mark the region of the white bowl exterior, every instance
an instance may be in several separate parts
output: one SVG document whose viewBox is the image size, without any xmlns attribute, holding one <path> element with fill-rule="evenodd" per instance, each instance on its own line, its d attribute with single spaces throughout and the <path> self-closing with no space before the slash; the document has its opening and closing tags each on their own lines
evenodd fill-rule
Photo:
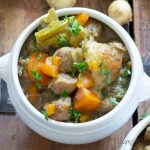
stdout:
<svg viewBox="0 0 150 150">
<path fill-rule="evenodd" d="M 122 146 L 120 150 L 131 150 L 133 146 L 133 145 L 140 134 L 148 125 L 149 123 L 150 125 L 150 116 L 147 117 L 143 120 L 138 123 L 129 133 L 123 142 L 125 144 L 122 144 Z"/>
<path fill-rule="evenodd" d="M 19 54 L 22 46 L 24 42 L 30 34 L 39 24 L 40 18 L 35 21 L 28 26 L 22 33 L 16 42 L 11 53 L 11 59 L 9 63 L 9 67 L 8 71 L 9 75 L 7 77 L 7 82 L 9 89 L 9 94 L 11 98 L 13 104 L 16 110 L 25 123 L 36 132 L 43 136 L 47 138 L 61 143 L 74 144 L 80 144 L 92 142 L 102 139 L 110 135 L 120 128 L 131 116 L 135 110 L 139 102 L 140 86 L 141 88 L 143 75 L 144 74 L 141 59 L 138 51 L 133 41 L 126 31 L 117 23 L 110 18 L 103 14 L 97 11 L 85 8 L 67 8 L 65 9 L 57 10 L 58 16 L 77 14 L 81 12 L 89 12 L 90 16 L 104 23 L 114 30 L 120 37 L 126 46 L 129 52 L 131 58 L 132 66 L 132 75 L 130 84 L 127 92 L 123 99 L 117 107 L 107 114 L 100 118 L 89 122 L 76 124 L 72 123 L 68 123 L 58 122 L 51 119 L 48 121 L 45 120 L 42 114 L 35 109 L 29 102 L 26 98 L 22 90 L 18 79 L 17 70 L 17 66 Z"/>
</svg>

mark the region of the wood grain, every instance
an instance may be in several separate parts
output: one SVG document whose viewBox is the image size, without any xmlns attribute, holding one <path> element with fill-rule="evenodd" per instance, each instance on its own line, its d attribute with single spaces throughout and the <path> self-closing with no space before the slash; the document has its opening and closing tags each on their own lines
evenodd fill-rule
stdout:
<svg viewBox="0 0 150 150">
<path fill-rule="evenodd" d="M 2 114 L 4 115 L 0 115 L 0 136 L 1 134 L 0 143 L 0 150 L 44 150 L 83 150 L 92 150 L 90 149 L 99 150 L 115 150 L 119 149 L 121 143 L 126 135 L 132 127 L 132 120 L 130 120 L 119 130 L 111 136 L 105 139 L 91 144 L 81 145 L 68 145 L 56 143 L 49 140 L 45 139 L 29 129 L 20 119 L 17 115 L 6 115 Z M 16 40 L 18 36 L 28 24 L 29 24 L 35 19 L 47 12 L 48 8 L 44 0 L 29 0 L 31 1 L 23 0 L 0 0 L 0 55 L 1 55 L 11 50 L 13 45 Z M 110 4 L 111 0 L 103 1 L 105 0 L 78 0 L 76 6 L 80 6 L 87 7 L 98 10 L 102 12 L 107 13 L 107 9 L 109 4 Z"/>
<path fill-rule="evenodd" d="M 0 136 L 1 134 L 0 143 L 0 149 L 5 150 L 52 150 L 92 150 L 90 149 L 99 150 L 118 150 L 120 146 L 122 143 L 122 141 L 127 133 L 129 132 L 129 128 L 131 128 L 131 121 L 130 121 L 123 127 L 121 129 L 111 136 L 105 139 L 91 144 L 81 145 L 69 145 L 61 144 L 54 142 L 53 142 L 42 137 L 31 130 L 23 123 L 17 115 L 4 115 L 3 113 L 3 116 L 0 116 Z"/>
<path fill-rule="evenodd" d="M 133 1 L 134 5 L 134 24 L 135 40 L 141 54 L 143 62 L 146 63 L 150 62 L 150 24 L 149 26 L 150 22 L 150 6 L 149 2 L 150 2 L 149 0 L 135 0 L 137 1 Z"/>
<path fill-rule="evenodd" d="M 135 0 L 137 1 L 133 1 L 134 11 L 134 24 L 135 40 L 137 44 L 137 45 L 142 57 L 143 63 L 150 64 L 150 7 L 149 0 Z M 150 100 L 141 103 L 138 108 L 138 114 L 139 118 L 143 113 L 150 113 Z"/>
</svg>

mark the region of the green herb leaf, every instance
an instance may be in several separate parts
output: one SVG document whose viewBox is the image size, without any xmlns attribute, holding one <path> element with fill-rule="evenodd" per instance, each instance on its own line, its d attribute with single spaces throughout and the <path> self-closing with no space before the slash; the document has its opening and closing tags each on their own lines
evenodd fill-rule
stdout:
<svg viewBox="0 0 150 150">
<path fill-rule="evenodd" d="M 38 89 L 41 89 L 42 88 L 42 84 L 41 84 L 37 82 L 35 84 Z"/>
<path fill-rule="evenodd" d="M 72 77 L 75 77 L 77 70 L 73 64 L 71 67 L 71 73 Z"/>
<path fill-rule="evenodd" d="M 111 73 L 109 73 L 106 78 L 105 78 L 103 82 L 106 84 L 109 84 L 111 81 Z"/>
<path fill-rule="evenodd" d="M 49 121 L 48 120 L 48 113 L 46 111 L 42 111 L 43 116 L 44 114 L 45 120 Z"/>
<path fill-rule="evenodd" d="M 34 51 L 33 49 L 32 54 L 33 54 L 39 51 L 40 50 L 36 47 L 34 47 Z"/>
<path fill-rule="evenodd" d="M 109 84 L 111 81 L 111 71 L 108 69 L 101 69 L 100 71 L 100 75 L 107 75 L 105 79 L 102 81 L 106 84 Z"/>
<path fill-rule="evenodd" d="M 99 66 L 101 68 L 103 68 L 104 64 L 104 60 L 103 59 Z"/>
<path fill-rule="evenodd" d="M 128 78 L 131 74 L 131 70 L 127 68 L 123 71 L 122 77 L 124 78 Z"/>
<path fill-rule="evenodd" d="M 109 69 L 101 69 L 100 74 L 101 75 L 107 75 L 111 73 Z"/>
<path fill-rule="evenodd" d="M 73 109 L 69 110 L 69 115 L 71 120 L 74 121 L 75 121 L 75 123 L 79 122 L 80 120 L 81 113 L 77 110 L 76 109 Z"/>
<path fill-rule="evenodd" d="M 79 23 L 75 21 L 74 21 L 68 29 L 68 30 L 71 34 L 75 36 L 78 35 L 81 31 L 81 27 Z"/>
<path fill-rule="evenodd" d="M 82 72 L 80 73 L 84 72 L 88 70 L 88 66 L 87 62 L 83 61 L 85 62 L 79 63 L 73 63 L 75 69 L 76 69 L 80 72 Z"/>
<path fill-rule="evenodd" d="M 18 66 L 18 75 L 21 76 L 22 76 L 23 72 L 23 67 L 22 66 Z"/>
<path fill-rule="evenodd" d="M 42 75 L 41 77 L 40 73 L 35 72 L 37 71 L 32 70 L 31 72 L 34 77 L 35 80 L 42 80 Z"/>
<path fill-rule="evenodd" d="M 69 96 L 69 93 L 65 90 L 63 90 L 60 95 L 61 97 L 65 98 Z"/>
<path fill-rule="evenodd" d="M 37 58 L 37 60 L 41 60 L 43 56 L 41 55 L 43 54 L 39 54 Z"/>
<path fill-rule="evenodd" d="M 71 16 L 71 17 L 66 16 L 65 15 L 64 20 L 67 21 L 73 22 L 75 20 L 75 16 Z"/>
<path fill-rule="evenodd" d="M 139 119 L 142 120 L 149 116 L 150 114 L 146 113 L 145 113 L 141 115 Z"/>
<path fill-rule="evenodd" d="M 109 103 L 114 106 L 117 106 L 119 103 L 116 98 L 114 98 L 110 97 L 109 99 Z"/>
<path fill-rule="evenodd" d="M 69 42 L 65 39 L 64 35 L 60 34 L 58 37 L 58 42 L 60 46 L 65 46 L 69 45 Z"/>
</svg>

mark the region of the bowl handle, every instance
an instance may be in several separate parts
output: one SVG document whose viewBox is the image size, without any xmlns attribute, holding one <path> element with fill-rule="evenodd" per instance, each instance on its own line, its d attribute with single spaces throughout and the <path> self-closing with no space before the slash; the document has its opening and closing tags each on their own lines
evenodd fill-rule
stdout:
<svg viewBox="0 0 150 150">
<path fill-rule="evenodd" d="M 142 102 L 147 100 L 150 99 L 150 77 L 145 73 L 144 72 L 143 83 L 143 84 L 141 88 L 141 94 L 140 101 Z"/>
<path fill-rule="evenodd" d="M 2 78 L 6 83 L 7 81 L 7 79 L 8 75 L 7 77 L 8 66 L 10 53 L 5 54 L 4 56 L 0 57 L 0 78 Z"/>
</svg>

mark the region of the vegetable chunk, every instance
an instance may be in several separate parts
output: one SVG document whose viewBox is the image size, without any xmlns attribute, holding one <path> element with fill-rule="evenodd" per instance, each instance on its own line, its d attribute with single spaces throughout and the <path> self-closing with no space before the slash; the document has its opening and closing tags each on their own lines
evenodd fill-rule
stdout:
<svg viewBox="0 0 150 150">
<path fill-rule="evenodd" d="M 83 26 L 86 24 L 89 18 L 89 14 L 85 13 L 82 13 L 78 15 L 77 14 L 76 18 L 79 23 Z"/>
<path fill-rule="evenodd" d="M 101 100 L 99 99 L 97 95 L 90 90 L 85 88 L 81 88 L 80 90 L 79 88 L 75 96 L 74 101 L 74 105 L 76 109 L 82 112 L 92 112 L 94 111 L 99 107 L 100 103 Z"/>
<path fill-rule="evenodd" d="M 48 56 L 49 55 L 43 52 L 37 52 L 35 53 L 29 57 L 28 66 L 27 71 L 28 69 L 28 74 L 31 80 L 37 83 L 40 83 L 44 85 L 47 85 L 49 80 L 50 80 L 50 77 L 49 77 L 42 72 L 41 69 L 40 70 L 42 64 L 46 62 L 45 61 Z M 42 56 L 40 60 L 38 60 L 39 55 L 41 55 Z"/>
</svg>

